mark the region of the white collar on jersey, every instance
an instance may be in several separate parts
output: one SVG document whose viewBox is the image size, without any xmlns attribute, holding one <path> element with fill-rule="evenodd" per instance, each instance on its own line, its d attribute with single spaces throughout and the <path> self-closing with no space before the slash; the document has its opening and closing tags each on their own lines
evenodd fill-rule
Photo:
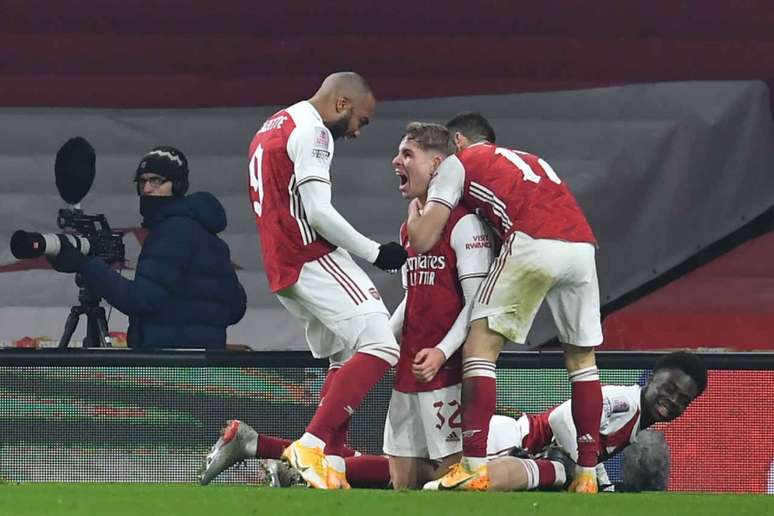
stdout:
<svg viewBox="0 0 774 516">
<path fill-rule="evenodd" d="M 323 123 L 323 120 L 320 114 L 317 110 L 308 100 L 298 102 L 298 104 L 303 106 L 315 119 L 321 123 Z"/>
</svg>

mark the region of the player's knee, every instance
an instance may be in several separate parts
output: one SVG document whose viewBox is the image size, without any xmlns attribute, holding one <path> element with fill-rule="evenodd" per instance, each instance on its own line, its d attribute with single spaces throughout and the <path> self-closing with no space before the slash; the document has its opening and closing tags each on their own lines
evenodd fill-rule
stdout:
<svg viewBox="0 0 774 516">
<path fill-rule="evenodd" d="M 488 329 L 480 331 L 476 331 L 472 327 L 462 348 L 462 358 L 471 357 L 481 358 L 495 362 L 503 347 L 504 340 L 502 336 L 498 333 L 493 332 Z"/>
<path fill-rule="evenodd" d="M 463 357 L 477 357 L 495 361 L 499 355 L 504 343 L 504 337 L 500 334 L 491 330 L 488 325 L 486 318 L 473 321 L 463 347 Z"/>
<path fill-rule="evenodd" d="M 394 490 L 409 489 L 417 489 L 419 488 L 415 465 L 412 462 L 405 459 L 398 459 L 400 460 L 391 459 L 389 467 L 392 486 Z"/>
<path fill-rule="evenodd" d="M 408 477 L 402 477 L 399 476 L 391 478 L 393 489 L 396 490 L 418 489 L 418 485 Z"/>
<path fill-rule="evenodd" d="M 329 361 L 329 369 L 335 369 L 340 368 L 354 355 L 355 351 L 352 349 L 345 349 L 333 354 L 328 357 Z"/>
</svg>

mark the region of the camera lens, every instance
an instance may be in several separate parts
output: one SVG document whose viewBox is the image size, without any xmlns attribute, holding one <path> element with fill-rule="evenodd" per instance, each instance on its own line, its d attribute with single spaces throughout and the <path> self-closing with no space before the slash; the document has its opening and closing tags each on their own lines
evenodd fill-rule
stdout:
<svg viewBox="0 0 774 516">
<path fill-rule="evenodd" d="M 19 259 L 35 258 L 41 256 L 46 252 L 47 246 L 46 240 L 42 234 L 33 232 L 26 232 L 22 230 L 18 230 L 12 234 L 10 245 L 13 256 Z"/>
<path fill-rule="evenodd" d="M 89 254 L 91 245 L 88 239 L 79 235 L 65 234 L 26 232 L 22 230 L 18 230 L 12 234 L 10 245 L 13 256 L 19 259 L 23 259 L 36 258 L 45 255 L 50 257 L 54 257 L 58 256 L 61 250 L 61 245 L 60 238 L 67 238 L 78 250 L 84 254 Z"/>
</svg>

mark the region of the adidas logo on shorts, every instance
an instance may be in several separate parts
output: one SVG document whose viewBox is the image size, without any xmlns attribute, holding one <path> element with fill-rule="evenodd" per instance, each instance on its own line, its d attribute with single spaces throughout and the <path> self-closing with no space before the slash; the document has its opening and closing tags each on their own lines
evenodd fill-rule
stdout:
<svg viewBox="0 0 774 516">
<path fill-rule="evenodd" d="M 446 437 L 445 441 L 448 442 L 459 442 L 460 438 L 456 431 L 453 431 Z"/>
</svg>

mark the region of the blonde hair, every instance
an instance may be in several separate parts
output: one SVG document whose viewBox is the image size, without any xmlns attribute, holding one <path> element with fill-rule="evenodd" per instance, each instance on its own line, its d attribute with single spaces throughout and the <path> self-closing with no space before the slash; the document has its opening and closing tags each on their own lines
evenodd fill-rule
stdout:
<svg viewBox="0 0 774 516">
<path fill-rule="evenodd" d="M 425 151 L 435 151 L 445 156 L 453 155 L 457 151 L 452 136 L 446 127 L 440 124 L 414 121 L 408 124 L 405 129 L 404 138 L 408 141 L 412 141 L 421 149 Z"/>
</svg>

